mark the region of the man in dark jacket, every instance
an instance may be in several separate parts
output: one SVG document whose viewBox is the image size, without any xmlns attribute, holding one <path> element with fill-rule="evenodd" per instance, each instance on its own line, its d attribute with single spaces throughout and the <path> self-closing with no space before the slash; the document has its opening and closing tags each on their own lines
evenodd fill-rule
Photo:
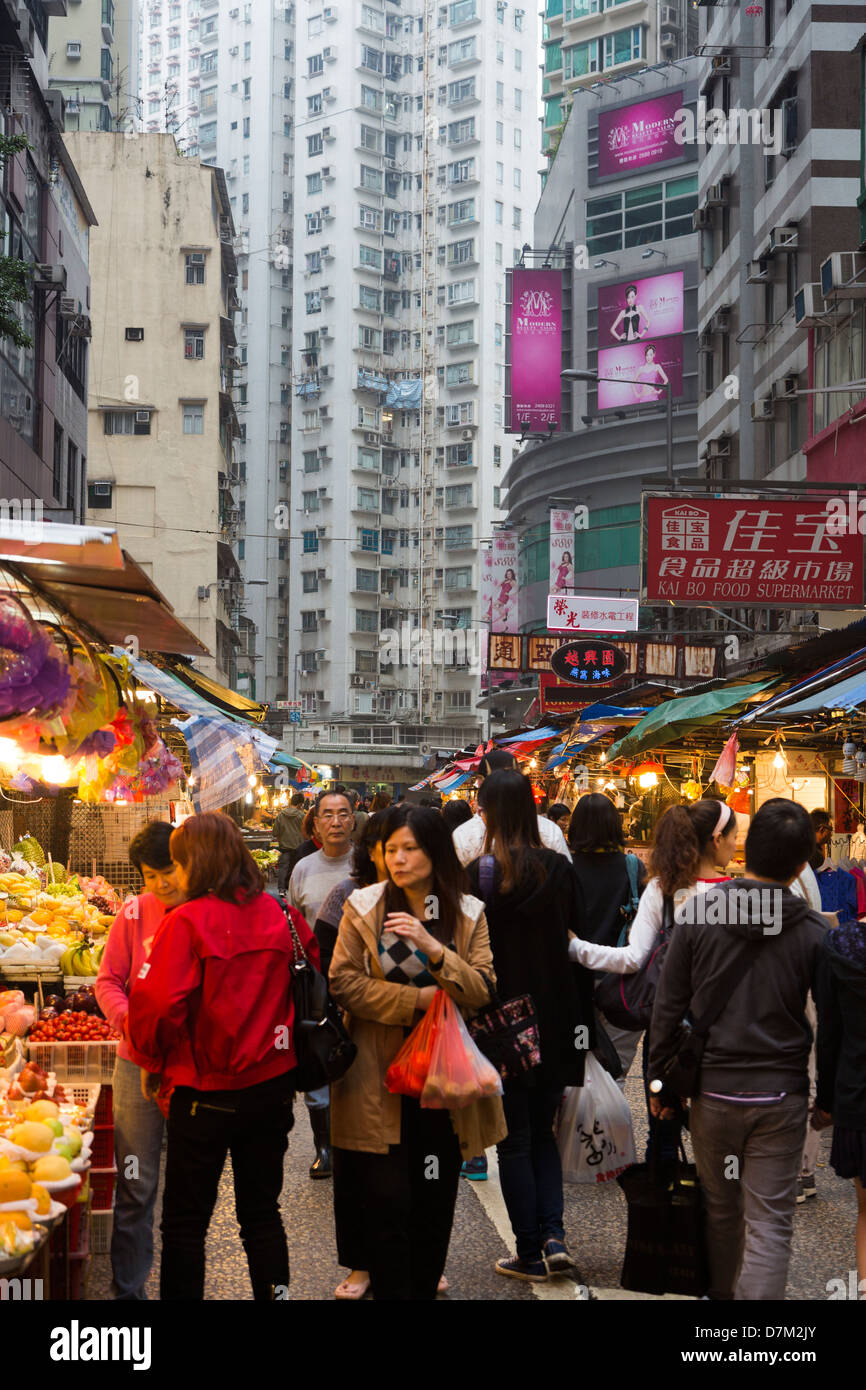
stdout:
<svg viewBox="0 0 866 1390">
<path fill-rule="evenodd" d="M 279 812 L 274 822 L 273 833 L 280 851 L 278 866 L 278 886 L 280 892 L 285 892 L 286 886 L 293 865 L 292 854 L 303 842 L 304 798 L 303 793 L 297 792 L 292 795 L 290 804 Z"/>
<path fill-rule="evenodd" d="M 815 987 L 827 923 L 788 889 L 814 850 L 814 833 L 807 811 L 795 803 L 777 799 L 758 810 L 746 838 L 746 877 L 718 885 L 680 908 L 659 983 L 652 1017 L 649 1077 L 658 1077 L 683 1017 L 699 1018 L 718 998 L 719 983 L 735 957 L 743 957 L 742 975 L 727 985 L 728 1001 L 710 1029 L 704 1048 L 699 1094 L 692 1100 L 690 1130 L 699 1175 L 704 1191 L 712 1299 L 784 1300 L 796 1197 L 808 1107 L 808 1063 L 812 1034 L 805 1013 L 806 994 Z M 651 1108 L 660 1114 L 665 1098 L 651 1097 Z"/>
</svg>

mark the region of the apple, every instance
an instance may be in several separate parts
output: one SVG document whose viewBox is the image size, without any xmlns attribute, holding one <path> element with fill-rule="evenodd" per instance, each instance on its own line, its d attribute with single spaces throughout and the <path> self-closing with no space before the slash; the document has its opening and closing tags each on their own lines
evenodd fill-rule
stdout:
<svg viewBox="0 0 866 1390">
<path fill-rule="evenodd" d="M 82 1148 L 82 1140 L 80 1132 L 72 1126 L 67 1126 L 64 1130 L 64 1142 L 72 1150 L 72 1157 L 77 1157 Z"/>
<path fill-rule="evenodd" d="M 67 1142 L 62 1141 L 54 1144 L 54 1152 L 67 1160 L 71 1161 L 74 1156 L 71 1145 Z"/>
</svg>

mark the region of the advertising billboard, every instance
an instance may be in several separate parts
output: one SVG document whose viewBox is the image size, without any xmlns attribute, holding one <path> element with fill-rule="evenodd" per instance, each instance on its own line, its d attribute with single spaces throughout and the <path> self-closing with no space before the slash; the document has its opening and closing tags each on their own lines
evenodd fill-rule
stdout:
<svg viewBox="0 0 866 1390">
<path fill-rule="evenodd" d="M 683 391 L 683 335 L 649 341 L 625 344 L 612 348 L 598 349 L 598 410 L 621 408 L 666 400 L 665 384 L 670 379 L 673 399 L 681 398 Z"/>
<path fill-rule="evenodd" d="M 491 624 L 491 628 L 501 633 L 510 634 L 518 632 L 518 535 L 511 531 L 501 531 L 494 536 L 491 547 L 484 551 L 482 566 L 482 617 Z"/>
<path fill-rule="evenodd" d="M 562 328 L 562 272 L 555 270 L 534 270 L 517 266 L 512 273 L 511 372 L 511 405 L 510 432 L 521 433 L 525 427 L 531 432 L 546 432 L 551 425 L 559 427 L 561 414 Z"/>
<path fill-rule="evenodd" d="M 863 604 L 863 536 L 853 533 L 834 535 L 828 531 L 828 513 L 824 499 L 811 497 L 796 501 L 736 498 L 649 497 L 643 498 L 642 582 L 646 601 L 691 606 L 785 607 L 856 608 Z"/>
<path fill-rule="evenodd" d="M 683 107 L 683 91 L 670 92 L 611 111 L 600 111 L 598 119 L 598 177 L 614 176 L 642 171 L 659 163 L 684 159 L 684 146 L 674 138 L 678 127 L 677 114 Z"/>
<path fill-rule="evenodd" d="M 574 586 L 574 512 L 570 509 L 550 509 L 549 572 L 549 592 L 554 593 L 563 593 L 572 590 Z"/>
<path fill-rule="evenodd" d="M 629 343 L 684 333 L 684 271 L 673 272 L 600 286 L 598 290 L 598 343 L 600 348 L 615 343 Z"/>
</svg>

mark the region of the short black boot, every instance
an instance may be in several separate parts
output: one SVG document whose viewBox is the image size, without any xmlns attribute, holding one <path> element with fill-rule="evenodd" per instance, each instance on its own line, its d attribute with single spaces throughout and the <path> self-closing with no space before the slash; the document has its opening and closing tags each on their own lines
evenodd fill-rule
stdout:
<svg viewBox="0 0 866 1390">
<path fill-rule="evenodd" d="M 330 1106 L 313 1109 L 309 1111 L 310 1121 L 316 1148 L 316 1157 L 309 1170 L 309 1174 L 312 1179 L 328 1178 L 332 1177 L 332 1166 L 330 1144 Z"/>
</svg>

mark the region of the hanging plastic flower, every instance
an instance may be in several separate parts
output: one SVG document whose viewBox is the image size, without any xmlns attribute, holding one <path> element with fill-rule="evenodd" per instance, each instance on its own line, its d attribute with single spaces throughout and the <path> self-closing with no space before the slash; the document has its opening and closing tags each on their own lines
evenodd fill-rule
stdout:
<svg viewBox="0 0 866 1390">
<path fill-rule="evenodd" d="M 69 663 L 46 632 L 32 621 L 18 600 L 8 593 L 0 596 L 0 719 L 22 715 L 49 714 L 60 708 L 68 693 L 71 679 Z"/>
</svg>

